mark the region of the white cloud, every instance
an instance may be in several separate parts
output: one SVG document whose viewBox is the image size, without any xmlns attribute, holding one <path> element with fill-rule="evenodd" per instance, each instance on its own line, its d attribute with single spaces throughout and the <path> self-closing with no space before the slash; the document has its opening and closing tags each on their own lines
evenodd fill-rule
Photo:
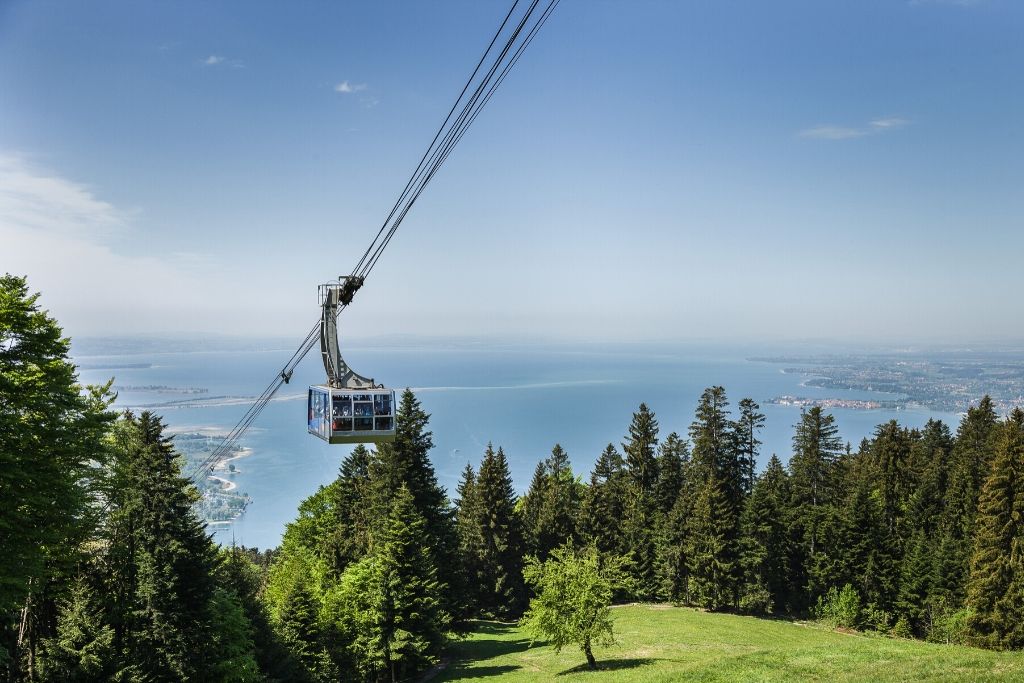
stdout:
<svg viewBox="0 0 1024 683">
<path fill-rule="evenodd" d="M 52 232 L 67 237 L 89 236 L 93 238 L 108 238 L 124 230 L 131 215 L 95 197 L 85 186 L 41 173 L 33 169 L 20 157 L 0 154 L 0 217 L 6 225 L 16 225 L 28 230 Z"/>
<path fill-rule="evenodd" d="M 906 126 L 910 123 L 907 119 L 896 117 L 881 117 L 869 121 L 866 125 L 857 127 L 829 124 L 822 124 L 798 131 L 799 137 L 829 140 L 839 140 L 857 138 L 882 133 Z"/>
<path fill-rule="evenodd" d="M 367 88 L 367 84 L 358 84 L 350 83 L 347 79 L 334 86 L 334 90 L 339 93 L 350 94 L 362 91 Z"/>
<path fill-rule="evenodd" d="M 163 331 L 215 317 L 209 292 L 216 291 L 216 260 L 201 254 L 129 254 L 126 249 L 145 242 L 134 224 L 138 215 L 121 210 L 96 196 L 86 186 L 32 166 L 20 157 L 0 153 L 0 272 L 28 276 L 30 291 L 42 291 L 42 306 L 51 310 L 69 334 L 82 334 Z"/>
<path fill-rule="evenodd" d="M 907 125 L 909 121 L 905 119 L 897 117 L 886 117 L 872 120 L 869 125 L 875 129 L 881 130 L 897 128 Z"/>
<path fill-rule="evenodd" d="M 220 55 L 212 54 L 201 61 L 203 66 L 220 67 L 242 68 L 244 65 L 242 61 L 238 59 L 228 59 Z"/>
</svg>

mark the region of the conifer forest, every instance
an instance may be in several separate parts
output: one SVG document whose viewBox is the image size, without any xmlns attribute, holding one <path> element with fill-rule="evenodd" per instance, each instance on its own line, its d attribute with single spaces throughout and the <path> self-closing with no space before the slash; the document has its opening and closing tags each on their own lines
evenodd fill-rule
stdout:
<svg viewBox="0 0 1024 683">
<path fill-rule="evenodd" d="M 720 385 L 706 388 L 692 417 L 671 416 L 672 426 L 640 403 L 623 438 L 596 454 L 590 472 L 576 472 L 558 443 L 538 463 L 525 495 L 517 494 L 501 444 L 492 444 L 465 468 L 455 492 L 439 486 L 431 461 L 431 422 L 412 390 L 400 395 L 395 442 L 351 449 L 334 480 L 303 501 L 278 548 L 217 547 L 193 509 L 197 496 L 159 414 L 115 411 L 111 386 L 81 387 L 59 324 L 42 310 L 24 278 L 5 276 L 0 284 L 0 677 L 13 681 L 411 681 L 443 661 L 450 645 L 481 619 L 519 621 L 544 641 L 576 649 L 594 666 L 593 649 L 614 635 L 608 606 L 618 603 L 668 603 L 750 615 L 818 620 L 834 627 L 998 650 L 1024 648 L 1024 410 L 999 415 L 987 397 L 972 405 L 957 425 L 932 420 L 919 430 L 888 421 L 860 444 L 846 444 L 826 409 L 804 409 L 793 429 L 791 453 L 762 456 L 758 434 L 766 418 L 750 398 L 731 399 Z"/>
</svg>

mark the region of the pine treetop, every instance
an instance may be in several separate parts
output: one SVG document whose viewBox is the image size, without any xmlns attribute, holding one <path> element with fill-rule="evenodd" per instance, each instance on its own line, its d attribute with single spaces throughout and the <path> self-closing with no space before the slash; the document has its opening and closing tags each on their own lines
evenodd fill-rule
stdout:
<svg viewBox="0 0 1024 683">
<path fill-rule="evenodd" d="M 654 413 L 642 402 L 633 416 L 628 431 L 627 440 L 622 444 L 625 455 L 626 470 L 638 495 L 649 495 L 653 493 L 658 474 L 655 454 L 658 442 L 659 426 Z"/>
</svg>

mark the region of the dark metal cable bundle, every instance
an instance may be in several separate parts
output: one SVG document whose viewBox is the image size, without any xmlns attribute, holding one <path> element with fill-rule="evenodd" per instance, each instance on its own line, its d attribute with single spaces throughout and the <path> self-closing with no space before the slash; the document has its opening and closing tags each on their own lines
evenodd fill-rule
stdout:
<svg viewBox="0 0 1024 683">
<path fill-rule="evenodd" d="M 542 13 L 535 14 L 541 0 L 532 0 L 509 33 L 500 51 L 491 54 L 520 3 L 516 0 L 470 77 L 448 116 L 445 120 L 389 215 L 390 226 L 386 221 L 368 250 L 369 256 L 360 260 L 352 274 L 364 278 L 368 276 L 412 206 L 493 94 L 560 0 L 550 0 Z M 489 61 L 489 66 L 484 74 L 478 78 L 482 66 Z M 460 114 L 453 121 L 450 116 L 458 109 Z M 471 87 L 473 92 L 468 96 Z"/>
</svg>

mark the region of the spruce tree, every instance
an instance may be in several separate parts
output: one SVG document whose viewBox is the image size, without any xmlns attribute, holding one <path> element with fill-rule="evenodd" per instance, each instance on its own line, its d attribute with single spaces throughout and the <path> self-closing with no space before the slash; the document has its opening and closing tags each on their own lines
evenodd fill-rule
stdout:
<svg viewBox="0 0 1024 683">
<path fill-rule="evenodd" d="M 745 398 L 738 402 L 739 416 L 734 426 L 736 437 L 740 474 L 741 488 L 744 495 L 750 495 L 753 489 L 755 478 L 755 468 L 761 442 L 758 438 L 758 434 L 763 427 L 766 417 L 760 411 L 760 407 L 753 399 Z"/>
<path fill-rule="evenodd" d="M 684 466 L 683 485 L 674 505 L 660 531 L 658 548 L 660 595 L 674 602 L 689 604 L 693 602 L 693 596 L 690 591 L 689 574 L 690 563 L 688 553 L 691 549 L 689 531 L 699 491 L 697 479 L 694 475 L 696 469 L 691 461 Z"/>
<path fill-rule="evenodd" d="M 330 670 L 329 664 L 330 660 L 323 645 L 318 615 L 320 607 L 307 580 L 301 579 L 292 583 L 290 589 L 282 601 L 277 621 L 277 631 L 291 660 L 298 664 L 290 674 L 299 681 L 327 681 Z"/>
<path fill-rule="evenodd" d="M 518 506 L 523 523 L 526 547 L 528 554 L 535 555 L 539 554 L 539 532 L 541 524 L 541 516 L 545 501 L 548 478 L 546 465 L 545 461 L 539 461 L 536 466 L 529 486 L 524 496 L 520 498 Z"/>
<path fill-rule="evenodd" d="M 476 484 L 478 503 L 478 521 L 482 543 L 479 565 L 479 586 L 480 606 L 486 613 L 503 618 L 519 615 L 524 607 L 525 591 L 522 574 L 524 551 L 522 524 L 516 509 L 516 497 L 506 456 L 500 446 L 496 454 L 489 445 Z"/>
<path fill-rule="evenodd" d="M 347 565 L 360 559 L 368 550 L 370 530 L 372 523 L 369 503 L 371 499 L 370 480 L 370 464 L 373 456 L 364 445 L 358 444 L 342 462 L 338 479 L 333 489 L 333 528 L 328 537 L 331 550 L 329 561 L 334 574 L 339 576 Z"/>
<path fill-rule="evenodd" d="M 820 507 L 816 528 L 816 553 L 812 556 L 806 556 L 807 546 L 799 544 L 799 539 L 794 539 L 793 528 L 789 524 L 791 553 L 789 573 L 790 581 L 788 599 L 797 614 L 805 613 L 816 605 L 818 599 L 826 596 L 833 589 L 837 590 L 851 581 L 851 569 L 847 564 L 846 532 L 848 528 L 846 507 L 840 502 Z M 794 512 L 790 509 L 790 521 Z M 850 589 L 855 590 L 851 584 Z"/>
<path fill-rule="evenodd" d="M 788 477 L 779 459 L 773 454 L 763 474 L 757 479 L 741 518 L 740 560 L 743 576 L 739 606 L 746 611 L 763 612 L 781 611 L 786 608 L 788 574 L 788 562 L 790 554 L 788 530 L 786 524 L 787 508 L 789 500 Z"/>
<path fill-rule="evenodd" d="M 439 485 L 429 454 L 433 446 L 432 433 L 427 429 L 430 417 L 422 408 L 420 403 L 411 390 L 406 389 L 402 394 L 396 416 L 396 438 L 394 442 L 378 444 L 376 455 L 369 464 L 371 499 L 368 506 L 378 521 L 387 519 L 394 495 L 403 485 L 407 487 L 417 512 L 423 517 L 425 537 L 422 541 L 432 554 L 435 567 L 457 567 L 458 555 L 458 538 L 453 511 L 444 488 Z M 447 588 L 444 592 L 444 610 L 450 614 L 460 614 L 464 609 L 465 587 L 458 584 L 458 574 L 445 573 Z"/>
<path fill-rule="evenodd" d="M 658 431 L 658 423 L 653 412 L 642 402 L 633 416 L 628 432 L 628 438 L 623 444 L 626 469 L 635 495 L 653 496 L 655 485 L 658 479 L 658 471 L 656 454 Z"/>
<path fill-rule="evenodd" d="M 841 572 L 828 577 L 817 577 L 821 592 L 830 587 L 837 587 L 850 583 L 856 589 L 864 604 L 871 604 L 888 611 L 893 603 L 898 585 L 898 567 L 894 555 L 898 548 L 898 541 L 886 522 L 885 496 L 871 483 L 868 462 L 864 462 L 864 473 L 859 473 L 843 509 L 841 531 L 831 544 L 822 544 L 822 553 L 833 553 L 839 560 Z"/>
<path fill-rule="evenodd" d="M 716 386 L 705 389 L 698 403 L 694 421 L 691 425 L 690 432 L 692 447 L 692 460 L 695 466 L 694 477 L 702 483 L 712 476 L 721 477 L 730 462 L 735 459 L 735 443 L 728 410 L 728 401 L 723 387 Z"/>
<path fill-rule="evenodd" d="M 478 490 L 476 474 L 471 464 L 467 463 L 457 488 L 456 513 L 456 522 L 459 541 L 460 569 L 463 585 L 467 586 L 465 612 L 462 617 L 478 616 L 482 597 L 481 574 L 482 570 L 481 563 L 484 550 L 484 541 L 482 523 L 484 515 Z"/>
<path fill-rule="evenodd" d="M 44 681 L 62 681 L 99 682 L 115 679 L 118 674 L 118 661 L 113 645 L 114 631 L 104 618 L 102 601 L 90 581 L 90 576 L 84 573 L 77 578 L 69 595 L 59 603 L 57 634 L 45 641 L 40 659 L 40 678 Z"/>
<path fill-rule="evenodd" d="M 659 480 L 657 450 L 658 424 L 654 413 L 643 402 L 633 415 L 626 440 L 623 444 L 628 491 L 623 528 L 630 561 L 629 569 L 633 594 L 636 599 L 647 601 L 657 599 L 659 591 L 658 568 L 658 538 L 659 516 L 656 486 Z"/>
<path fill-rule="evenodd" d="M 938 532 L 943 512 L 945 491 L 948 485 L 948 464 L 953 441 L 947 426 L 940 421 L 929 420 L 921 432 L 921 438 L 914 443 L 912 459 L 916 472 L 914 479 L 914 485 L 908 499 L 906 515 L 909 532 L 923 531 L 927 536 L 932 537 Z"/>
<path fill-rule="evenodd" d="M 575 543 L 578 539 L 579 512 L 582 495 L 582 488 L 573 471 L 568 454 L 559 444 L 555 444 L 549 457 L 546 461 L 547 481 L 541 516 L 541 529 L 539 536 L 541 545 L 540 553 L 543 557 L 552 549 L 561 545 L 568 540 Z"/>
<path fill-rule="evenodd" d="M 685 544 L 682 552 L 686 557 L 690 598 L 700 605 L 714 610 L 737 604 L 740 575 L 739 552 L 740 516 L 743 506 L 736 443 L 736 435 L 727 409 L 728 403 L 723 387 L 717 386 L 706 389 L 699 400 L 694 421 L 689 429 L 693 445 L 692 464 L 693 483 L 690 516 L 685 522 Z"/>
<path fill-rule="evenodd" d="M 386 677 L 392 681 L 405 680 L 435 662 L 444 644 L 450 619 L 441 606 L 442 585 L 430 549 L 423 544 L 427 524 L 416 508 L 413 497 L 403 484 L 396 493 L 386 520 L 376 533 L 371 551 L 365 558 L 348 568 L 342 578 L 338 595 L 338 620 L 359 669 L 369 678 Z"/>
<path fill-rule="evenodd" d="M 1004 423 L 990 470 L 981 490 L 975 527 L 974 550 L 971 558 L 970 577 L 967 589 L 967 603 L 973 610 L 969 623 L 975 643 L 994 648 L 1019 648 L 1024 646 L 1024 410 L 1016 408 Z"/>
<path fill-rule="evenodd" d="M 976 512 L 978 508 L 980 491 L 995 453 L 999 426 L 994 404 L 986 395 L 977 406 L 970 407 L 959 425 L 950 458 L 948 482 L 944 503 L 940 534 L 941 554 L 938 561 L 937 592 L 950 606 L 957 606 L 962 603 L 968 578 Z"/>
<path fill-rule="evenodd" d="M 734 515 L 729 497 L 721 481 L 713 474 L 699 488 L 691 516 L 688 521 L 685 553 L 688 565 L 688 589 L 692 599 L 696 604 L 707 609 L 715 610 L 737 605 L 738 599 L 738 578 L 739 572 L 737 532 L 732 522 Z"/>
<path fill-rule="evenodd" d="M 424 412 L 420 403 L 411 390 L 407 389 L 402 393 L 396 417 L 396 441 L 378 444 L 376 455 L 368 465 L 368 471 L 373 483 L 373 504 L 380 514 L 378 519 L 386 519 L 394 493 L 404 485 L 408 488 L 415 507 L 425 521 L 425 530 L 435 541 L 450 540 L 453 530 L 452 517 L 445 491 L 438 483 L 429 455 L 433 445 L 432 433 L 427 430 L 429 415 Z"/>
<path fill-rule="evenodd" d="M 936 452 L 943 452 L 946 457 L 942 460 L 943 469 L 945 469 L 953 443 L 953 439 L 948 427 L 943 421 L 930 418 L 919 432 L 919 437 L 912 445 L 909 467 L 912 473 L 911 479 L 917 487 L 928 475 L 935 464 Z"/>
<path fill-rule="evenodd" d="M 108 575 L 104 578 L 108 587 L 107 618 L 114 631 L 114 646 L 131 676 L 156 681 L 169 681 L 198 678 L 209 669 L 215 656 L 211 635 L 211 611 L 215 592 L 214 575 L 217 552 L 192 508 L 197 495 L 189 481 L 180 476 L 180 461 L 158 417 L 145 411 L 136 418 L 128 413 L 121 421 L 116 442 L 111 512 L 107 533 L 109 553 L 104 562 Z"/>
<path fill-rule="evenodd" d="M 132 619 L 140 627 L 134 635 L 135 661 L 149 659 L 152 678 L 162 677 L 170 670 L 176 675 L 195 676 L 212 654 L 208 652 L 207 627 L 208 611 L 213 594 L 213 569 L 215 565 L 215 549 L 205 531 L 205 527 L 192 510 L 196 494 L 189 481 L 179 475 L 180 462 L 170 443 L 163 435 L 164 424 L 154 415 L 143 411 L 138 420 L 142 449 L 139 494 L 142 502 L 139 542 L 137 546 L 138 580 L 136 595 L 142 602 L 133 610 Z"/>
<path fill-rule="evenodd" d="M 631 579 L 630 587 L 634 598 L 641 601 L 653 601 L 659 599 L 660 593 L 658 539 L 658 521 L 655 508 L 652 504 L 649 496 L 642 494 L 632 496 L 627 503 L 625 520 L 623 526 L 626 546 L 629 550 L 628 556 L 628 569 Z"/>
<path fill-rule="evenodd" d="M 919 636 L 926 634 L 932 590 L 936 579 L 935 575 L 934 550 L 931 541 L 923 529 L 915 529 L 907 542 L 900 570 L 899 590 L 896 599 L 896 610 L 905 620 L 912 633 Z"/>
<path fill-rule="evenodd" d="M 530 551 L 543 561 L 550 551 L 568 541 L 575 543 L 578 539 L 578 526 L 583 486 L 577 481 L 570 464 L 568 455 L 560 445 L 556 443 L 551 454 L 538 469 L 524 502 L 524 519 L 533 525 L 525 530 L 529 539 L 528 546 Z"/>
<path fill-rule="evenodd" d="M 874 436 L 865 454 L 873 471 L 872 475 L 876 482 L 882 508 L 883 521 L 886 527 L 887 533 L 902 540 L 904 531 L 901 527 L 906 506 L 915 485 L 915 474 L 912 468 L 912 457 L 913 445 L 919 438 L 919 432 L 903 429 L 893 420 L 876 428 Z"/>
<path fill-rule="evenodd" d="M 789 465 L 794 499 L 798 505 L 815 508 L 832 501 L 833 472 L 832 468 L 843 452 L 843 446 L 833 416 L 824 412 L 820 407 L 815 406 L 801 413 L 801 420 L 795 427 L 795 434 L 793 438 L 793 453 Z"/>
<path fill-rule="evenodd" d="M 797 610 L 809 608 L 813 597 L 810 591 L 811 567 L 817 565 L 821 576 L 821 563 L 817 557 L 823 525 L 827 524 L 831 506 L 836 502 L 837 463 L 844 450 L 833 416 L 816 406 L 801 413 L 801 420 L 795 427 L 792 456 L 789 463 L 791 500 L 789 525 L 794 557 L 791 567 L 791 602 Z"/>
<path fill-rule="evenodd" d="M 952 441 L 948 428 L 941 421 L 929 420 L 921 432 L 921 437 L 913 446 L 911 459 L 915 473 L 915 484 L 906 505 L 906 541 L 900 573 L 900 585 L 895 606 L 914 634 L 924 635 L 931 619 L 930 615 L 940 607 L 943 598 L 936 590 L 942 558 L 938 551 L 940 524 L 943 512 L 943 499 L 947 485 L 947 470 Z"/>
<path fill-rule="evenodd" d="M 618 556 L 625 555 L 628 551 L 623 530 L 623 522 L 628 501 L 628 483 L 624 467 L 624 460 L 612 443 L 608 444 L 597 460 L 590 479 L 590 484 L 584 492 L 582 504 L 581 521 L 584 537 L 592 541 L 600 552 Z"/>
<path fill-rule="evenodd" d="M 655 498 L 658 512 L 662 518 L 667 517 L 673 508 L 683 486 L 684 469 L 690 458 L 689 444 L 672 431 L 660 446 L 657 465 L 658 475 L 655 491 Z"/>
</svg>

